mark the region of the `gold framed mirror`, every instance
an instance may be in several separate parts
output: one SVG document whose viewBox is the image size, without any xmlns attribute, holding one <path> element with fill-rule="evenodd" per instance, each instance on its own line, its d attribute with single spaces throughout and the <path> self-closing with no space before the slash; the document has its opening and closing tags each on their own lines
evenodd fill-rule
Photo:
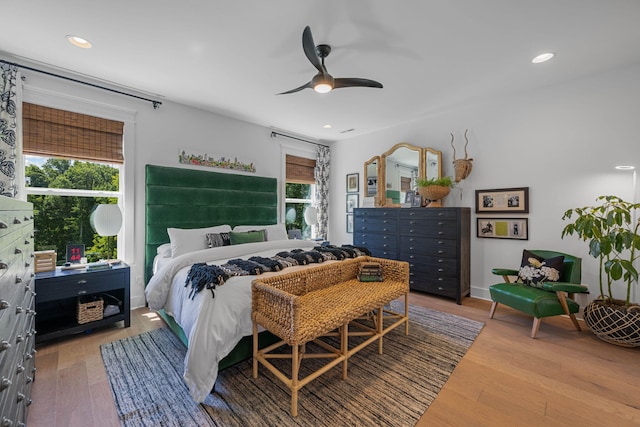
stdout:
<svg viewBox="0 0 640 427">
<path fill-rule="evenodd" d="M 375 156 L 364 163 L 363 184 L 363 189 L 364 197 L 374 197 L 374 206 L 379 206 L 380 182 L 380 156 Z"/>
<path fill-rule="evenodd" d="M 378 188 L 380 204 L 385 206 L 392 205 L 398 205 L 404 202 L 406 193 L 412 191 L 416 191 L 416 179 L 424 176 L 424 162 L 423 149 L 408 143 L 403 142 L 395 145 L 381 156 Z"/>
<path fill-rule="evenodd" d="M 423 161 L 425 169 L 425 175 L 424 175 L 426 179 L 439 178 L 442 176 L 442 152 L 428 147 L 423 149 Z"/>
</svg>

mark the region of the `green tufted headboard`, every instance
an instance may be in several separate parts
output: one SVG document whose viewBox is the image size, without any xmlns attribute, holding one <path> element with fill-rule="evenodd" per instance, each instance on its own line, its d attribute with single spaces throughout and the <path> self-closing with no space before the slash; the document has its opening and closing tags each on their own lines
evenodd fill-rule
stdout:
<svg viewBox="0 0 640 427">
<path fill-rule="evenodd" d="M 181 228 L 200 228 L 224 224 L 228 224 L 233 227 L 237 225 L 265 225 L 277 223 L 278 211 L 277 179 L 271 178 L 150 165 L 146 165 L 145 210 L 145 284 L 150 279 L 157 246 L 170 241 L 166 229 L 170 227 Z"/>
</svg>

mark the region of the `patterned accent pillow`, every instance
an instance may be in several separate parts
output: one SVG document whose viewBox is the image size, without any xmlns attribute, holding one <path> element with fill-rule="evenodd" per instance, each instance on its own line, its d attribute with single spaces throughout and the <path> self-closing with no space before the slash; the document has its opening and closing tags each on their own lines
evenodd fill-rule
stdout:
<svg viewBox="0 0 640 427">
<path fill-rule="evenodd" d="M 557 282 L 560 278 L 563 272 L 564 266 L 564 256 L 561 256 L 545 259 L 527 250 L 523 250 L 523 255 L 520 269 L 518 275 L 518 281 L 527 285 L 541 288 L 544 282 Z"/>
<path fill-rule="evenodd" d="M 222 233 L 210 233 L 206 234 L 206 238 L 208 247 L 211 248 L 231 245 L 230 237 L 228 232 L 224 232 Z"/>
</svg>

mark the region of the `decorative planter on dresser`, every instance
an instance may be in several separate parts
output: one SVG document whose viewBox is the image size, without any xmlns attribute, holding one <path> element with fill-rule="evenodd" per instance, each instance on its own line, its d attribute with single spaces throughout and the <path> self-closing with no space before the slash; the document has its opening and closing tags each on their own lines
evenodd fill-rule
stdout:
<svg viewBox="0 0 640 427">
<path fill-rule="evenodd" d="M 410 289 L 454 298 L 459 305 L 463 297 L 470 295 L 470 208 L 444 208 L 354 208 L 354 245 L 368 247 L 373 256 L 407 261 L 410 265 Z"/>
<path fill-rule="evenodd" d="M 33 239 L 33 204 L 0 196 L 0 426 L 25 426 L 28 408 L 31 403 L 31 388 L 35 374 L 35 310 Z"/>
</svg>

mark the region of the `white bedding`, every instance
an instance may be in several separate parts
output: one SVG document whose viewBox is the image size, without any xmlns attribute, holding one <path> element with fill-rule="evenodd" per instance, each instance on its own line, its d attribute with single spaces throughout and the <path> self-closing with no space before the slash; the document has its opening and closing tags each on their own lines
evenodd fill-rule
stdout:
<svg viewBox="0 0 640 427">
<path fill-rule="evenodd" d="M 252 335 L 251 306 L 251 283 L 257 276 L 238 276 L 230 278 L 221 286 L 216 287 L 214 299 L 210 290 L 204 289 L 196 295 L 194 299 L 189 298 L 190 286 L 185 287 L 184 283 L 191 265 L 198 262 L 220 265 L 234 258 L 247 258 L 255 255 L 268 257 L 274 255 L 278 252 L 297 248 L 308 250 L 314 247 L 317 243 L 301 240 L 278 240 L 212 248 L 181 255 L 164 264 L 151 279 L 145 291 L 146 296 L 150 309 L 157 310 L 163 308 L 172 315 L 188 337 L 189 345 L 185 359 L 184 379 L 190 390 L 191 395 L 196 402 L 203 402 L 214 386 L 218 371 L 218 364 L 237 344 L 243 336 Z M 290 272 L 303 267 L 292 267 L 283 269 L 283 273 Z M 265 273 L 266 276 L 280 273 Z"/>
</svg>

